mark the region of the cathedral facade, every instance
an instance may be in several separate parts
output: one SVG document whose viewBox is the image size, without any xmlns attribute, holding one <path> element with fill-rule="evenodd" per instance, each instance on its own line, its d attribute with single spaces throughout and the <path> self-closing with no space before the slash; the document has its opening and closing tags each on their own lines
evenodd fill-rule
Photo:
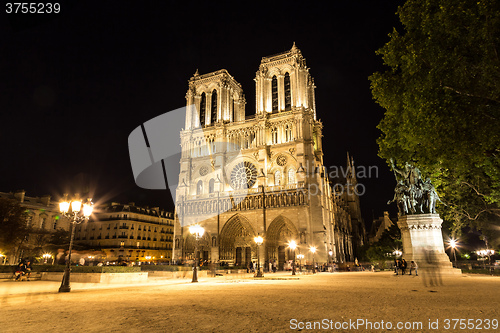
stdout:
<svg viewBox="0 0 500 333">
<path fill-rule="evenodd" d="M 297 254 L 303 254 L 306 261 L 312 262 L 311 246 L 317 248 L 314 258 L 318 263 L 354 261 L 353 229 L 349 206 L 353 200 L 346 195 L 336 194 L 323 165 L 322 122 L 317 118 L 314 81 L 302 53 L 294 44 L 289 51 L 263 58 L 256 74 L 256 109 L 253 115 L 245 116 L 245 97 L 241 85 L 224 69 L 201 75 L 196 72 L 190 80 L 186 97 L 187 101 L 185 127 L 181 132 L 182 154 L 180 164 L 179 184 L 176 195 L 176 227 L 173 259 L 188 259 L 194 257 L 196 239 L 189 232 L 189 225 L 200 224 L 206 231 L 197 242 L 201 260 L 224 262 L 241 267 L 257 259 L 258 249 L 253 237 L 260 235 L 265 239 L 260 248 L 261 264 L 274 259 L 280 268 Z M 297 248 L 294 252 L 287 246 L 292 240 L 296 242 Z"/>
</svg>

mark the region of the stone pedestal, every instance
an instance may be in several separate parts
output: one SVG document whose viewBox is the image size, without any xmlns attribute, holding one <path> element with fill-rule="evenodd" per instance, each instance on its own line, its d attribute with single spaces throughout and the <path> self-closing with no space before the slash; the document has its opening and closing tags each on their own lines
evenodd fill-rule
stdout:
<svg viewBox="0 0 500 333">
<path fill-rule="evenodd" d="M 424 270 L 430 268 L 439 270 L 441 274 L 461 274 L 461 270 L 453 268 L 449 258 L 445 252 L 441 230 L 442 220 L 438 214 L 417 214 L 415 215 L 408 215 L 400 217 L 398 221 L 398 226 L 401 230 L 403 246 L 403 257 L 407 262 L 409 267 L 412 260 L 416 262 L 419 268 Z"/>
</svg>

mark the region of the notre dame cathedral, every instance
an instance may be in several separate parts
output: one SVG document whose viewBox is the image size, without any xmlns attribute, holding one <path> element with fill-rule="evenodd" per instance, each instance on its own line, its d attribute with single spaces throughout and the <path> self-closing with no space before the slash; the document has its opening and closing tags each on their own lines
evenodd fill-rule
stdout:
<svg viewBox="0 0 500 333">
<path fill-rule="evenodd" d="M 189 232 L 189 226 L 198 223 L 206 230 L 198 243 L 201 260 L 225 262 L 231 265 L 241 266 L 257 259 L 257 247 L 253 237 L 260 235 L 265 239 L 260 248 L 261 265 L 273 258 L 281 269 L 284 263 L 293 258 L 294 252 L 287 246 L 292 239 L 298 245 L 294 255 L 304 254 L 303 263 L 312 261 L 311 246 L 318 248 L 313 258 L 320 263 L 332 262 L 343 263 L 355 260 L 356 250 L 364 241 L 365 230 L 359 207 L 359 198 L 348 187 L 357 185 L 352 159 L 348 158 L 346 179 L 341 180 L 343 191 L 339 192 L 328 177 L 323 161 L 322 132 L 324 127 L 317 117 L 314 82 L 301 51 L 294 45 L 289 51 L 262 58 L 256 77 L 256 111 L 252 116 L 245 116 L 245 97 L 241 85 L 224 69 L 206 74 L 195 73 L 191 78 L 186 96 L 187 101 L 185 127 L 180 133 L 182 152 L 179 180 L 176 197 L 176 226 L 173 259 L 185 259 L 194 258 L 195 238 Z"/>
</svg>

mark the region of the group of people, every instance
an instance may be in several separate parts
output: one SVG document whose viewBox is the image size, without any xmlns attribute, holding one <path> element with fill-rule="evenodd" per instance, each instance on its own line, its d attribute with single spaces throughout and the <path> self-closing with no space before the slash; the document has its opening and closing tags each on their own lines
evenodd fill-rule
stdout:
<svg viewBox="0 0 500 333">
<path fill-rule="evenodd" d="M 22 277 L 26 276 L 26 280 L 30 282 L 31 271 L 32 269 L 30 260 L 23 260 L 16 266 L 15 273 L 15 280 L 17 281 L 21 281 Z"/>
<path fill-rule="evenodd" d="M 401 272 L 401 275 L 405 275 L 407 268 L 408 265 L 405 259 L 394 259 L 395 274 L 399 276 L 399 272 Z M 416 262 L 415 261 L 411 261 L 410 266 L 410 270 L 409 275 L 413 275 L 412 274 L 413 269 L 415 271 L 415 275 L 418 276 L 418 266 Z"/>
</svg>

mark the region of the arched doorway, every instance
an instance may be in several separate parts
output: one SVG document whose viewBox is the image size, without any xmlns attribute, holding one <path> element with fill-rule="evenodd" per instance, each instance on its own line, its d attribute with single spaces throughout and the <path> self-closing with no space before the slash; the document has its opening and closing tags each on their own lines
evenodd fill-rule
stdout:
<svg viewBox="0 0 500 333">
<path fill-rule="evenodd" d="M 247 219 L 237 213 L 227 221 L 222 229 L 220 236 L 219 249 L 219 259 L 224 262 L 237 266 L 245 266 L 252 261 L 253 253 L 255 253 L 255 245 L 253 240 L 255 233 L 252 227 Z"/>
<path fill-rule="evenodd" d="M 280 215 L 271 222 L 266 234 L 266 258 L 267 262 L 271 261 L 275 261 L 279 270 L 283 270 L 285 262 L 289 260 L 293 260 L 294 256 L 293 251 L 288 248 L 288 244 L 292 239 L 299 243 L 299 235 L 297 229 L 291 221 L 284 216 Z"/>
</svg>

